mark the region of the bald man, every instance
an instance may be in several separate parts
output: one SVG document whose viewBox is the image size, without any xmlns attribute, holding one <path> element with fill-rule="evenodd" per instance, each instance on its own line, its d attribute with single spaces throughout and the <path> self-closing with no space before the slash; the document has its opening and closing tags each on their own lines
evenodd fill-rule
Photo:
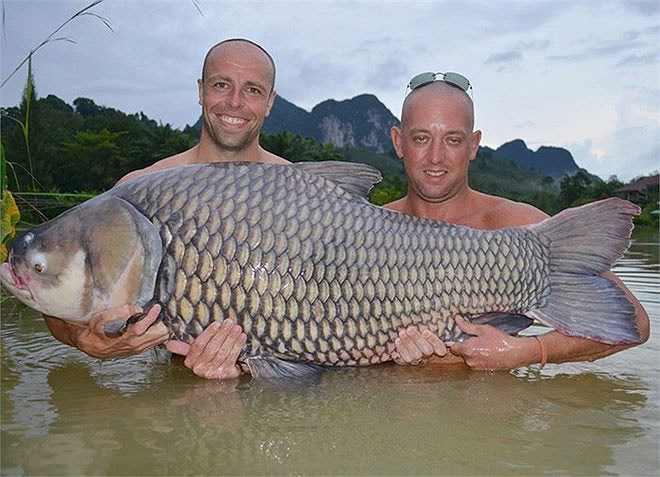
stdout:
<svg viewBox="0 0 660 477">
<path fill-rule="evenodd" d="M 404 100 L 400 127 L 391 128 L 391 137 L 395 150 L 404 163 L 408 181 L 407 196 L 384 206 L 411 215 L 487 230 L 527 225 L 546 219 L 546 214 L 530 205 L 478 192 L 470 188 L 468 181 L 468 166 L 476 156 L 482 133 L 474 130 L 474 105 L 468 93 L 470 86 L 468 79 L 454 73 L 423 73 L 410 80 L 411 91 Z M 450 346 L 450 353 L 440 339 L 428 330 L 419 330 L 413 327 L 401 331 L 396 341 L 399 363 L 418 364 L 423 361 L 432 361 L 438 364 L 452 364 L 461 363 L 475 369 L 504 370 L 536 363 L 582 361 L 592 361 L 625 349 L 631 345 L 608 345 L 581 338 L 571 337 L 552 331 L 536 338 L 528 337 L 513 337 L 489 325 L 476 325 L 457 318 L 458 327 L 475 337 Z M 649 319 L 641 304 L 612 272 L 605 274 L 617 283 L 636 308 L 636 323 L 644 342 L 649 338 Z"/>
<path fill-rule="evenodd" d="M 201 77 L 198 81 L 199 104 L 202 108 L 203 126 L 199 143 L 185 152 L 163 159 L 144 169 L 134 171 L 121 178 L 118 183 L 159 170 L 191 164 L 235 161 L 289 164 L 286 160 L 263 149 L 259 144 L 259 134 L 265 118 L 270 113 L 276 94 L 274 87 L 276 72 L 273 59 L 262 47 L 251 41 L 243 39 L 229 39 L 214 45 L 205 56 Z M 129 326 L 121 336 L 108 338 L 102 329 L 108 321 L 127 318 L 142 311 L 138 306 L 128 304 L 121 307 L 108 310 L 93 318 L 88 326 L 78 326 L 53 317 L 44 317 L 52 334 L 61 342 L 76 347 L 90 356 L 102 359 L 137 354 L 167 341 L 169 334 L 164 324 L 155 322 L 161 309 L 158 304 L 149 310 L 145 318 Z M 166 345 L 170 351 L 186 356 L 184 364 L 200 377 L 222 379 L 238 376 L 241 371 L 235 362 L 246 339 L 242 329 L 230 319 L 212 325 L 196 339 L 192 346 L 181 342 L 171 341 Z"/>
</svg>

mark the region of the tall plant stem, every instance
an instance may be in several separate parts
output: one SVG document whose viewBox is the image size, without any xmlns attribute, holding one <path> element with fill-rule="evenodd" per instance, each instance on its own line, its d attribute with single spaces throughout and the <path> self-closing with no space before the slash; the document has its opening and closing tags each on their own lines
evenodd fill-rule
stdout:
<svg viewBox="0 0 660 477">
<path fill-rule="evenodd" d="M 49 42 L 62 40 L 74 42 L 70 39 L 65 37 L 54 38 L 58 33 L 71 22 L 78 17 L 85 15 L 90 15 L 95 17 L 102 21 L 111 31 L 114 31 L 108 21 L 103 17 L 91 11 L 89 11 L 105 0 L 96 0 L 74 14 L 51 33 L 46 38 L 40 42 L 36 48 L 32 49 L 18 65 L 0 84 L 1 89 L 20 69 L 25 63 L 31 60 L 32 55 Z"/>
</svg>

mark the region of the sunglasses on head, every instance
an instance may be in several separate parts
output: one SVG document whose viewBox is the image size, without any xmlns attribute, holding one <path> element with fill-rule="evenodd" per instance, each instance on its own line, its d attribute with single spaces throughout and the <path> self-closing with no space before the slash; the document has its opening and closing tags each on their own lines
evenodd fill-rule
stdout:
<svg viewBox="0 0 660 477">
<path fill-rule="evenodd" d="M 462 75 L 457 73 L 451 72 L 444 73 L 440 72 L 435 73 L 431 72 L 424 72 L 413 77 L 408 84 L 407 87 L 411 92 L 419 88 L 434 82 L 437 81 L 442 81 L 460 89 L 467 93 L 472 89 L 472 87 L 468 79 Z"/>
</svg>

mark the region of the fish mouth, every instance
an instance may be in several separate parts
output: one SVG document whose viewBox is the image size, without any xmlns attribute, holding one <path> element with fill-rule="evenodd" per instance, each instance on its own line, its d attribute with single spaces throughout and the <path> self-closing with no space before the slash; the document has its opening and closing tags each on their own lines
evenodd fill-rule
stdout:
<svg viewBox="0 0 660 477">
<path fill-rule="evenodd" d="M 17 271 L 15 266 L 13 262 L 11 252 L 9 256 L 7 262 L 2 264 L 0 268 L 0 275 L 3 283 L 8 284 L 15 288 L 19 290 L 24 290 L 29 292 L 27 281 L 23 279 Z"/>
<path fill-rule="evenodd" d="M 31 307 L 37 309 L 38 304 L 32 291 L 29 287 L 27 281 L 22 278 L 10 261 L 0 265 L 0 283 L 13 295 L 22 302 Z"/>
</svg>

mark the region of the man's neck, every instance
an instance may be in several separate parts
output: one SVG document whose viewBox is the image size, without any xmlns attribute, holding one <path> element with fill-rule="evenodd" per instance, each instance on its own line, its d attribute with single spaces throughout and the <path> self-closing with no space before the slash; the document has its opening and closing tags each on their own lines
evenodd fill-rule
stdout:
<svg viewBox="0 0 660 477">
<path fill-rule="evenodd" d="M 260 146 L 257 141 L 251 144 L 246 148 L 238 150 L 225 149 L 218 146 L 203 135 L 199 143 L 196 147 L 194 157 L 190 158 L 196 163 L 223 162 L 264 162 L 265 151 Z"/>
<path fill-rule="evenodd" d="M 420 217 L 452 223 L 463 224 L 463 219 L 472 215 L 472 191 L 468 188 L 458 194 L 439 202 L 429 202 L 421 198 L 414 195 L 408 194 L 405 198 L 401 208 L 403 212 Z"/>
</svg>

